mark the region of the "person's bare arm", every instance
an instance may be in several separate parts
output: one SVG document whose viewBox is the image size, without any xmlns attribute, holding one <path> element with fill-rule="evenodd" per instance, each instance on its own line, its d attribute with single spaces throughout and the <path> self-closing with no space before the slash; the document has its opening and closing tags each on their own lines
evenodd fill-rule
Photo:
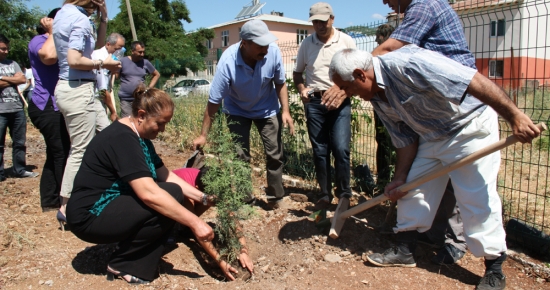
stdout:
<svg viewBox="0 0 550 290">
<path fill-rule="evenodd" d="M 282 119 L 283 126 L 286 128 L 288 126 L 291 135 L 294 135 L 294 127 L 293 120 L 290 114 L 289 107 L 289 102 L 288 89 L 286 83 L 281 83 L 283 84 L 275 84 L 275 86 L 276 92 L 279 98 L 279 101 L 281 105 Z"/>
<path fill-rule="evenodd" d="M 528 116 L 520 110 L 516 106 L 503 89 L 487 78 L 479 73 L 476 73 L 473 78 L 468 87 L 467 92 L 477 98 L 484 103 L 490 106 L 500 115 L 512 125 L 512 133 L 523 143 L 530 143 L 535 138 L 540 135 L 540 131 Z"/>
<path fill-rule="evenodd" d="M 193 144 L 192 146 L 194 150 L 196 150 L 206 144 L 207 137 L 213 121 L 220 105 L 221 104 L 216 104 L 209 102 L 208 101 L 207 107 L 205 111 L 203 119 L 201 135 L 195 139 L 194 138 Z"/>
<path fill-rule="evenodd" d="M 307 87 L 306 88 L 303 77 L 303 72 L 293 72 L 293 80 L 296 87 L 298 91 L 302 101 L 305 104 L 309 102 L 308 93 L 308 91 L 311 89 Z"/>
<path fill-rule="evenodd" d="M 22 72 L 18 72 L 11 76 L 3 76 L 1 80 L 0 81 L 0 88 L 4 88 L 9 87 L 15 85 L 19 85 L 25 83 L 27 80 L 25 76 Z"/>
<path fill-rule="evenodd" d="M 111 93 L 109 91 L 105 90 L 104 102 L 110 112 L 110 116 L 109 117 L 112 122 L 116 121 L 118 118 L 118 116 L 115 108 L 113 104 L 112 97 Z"/>
<path fill-rule="evenodd" d="M 107 8 L 105 4 L 105 1 L 100 2 L 96 0 L 92 0 L 99 8 L 99 14 L 100 22 L 99 26 L 97 30 L 96 49 L 99 49 L 105 45 L 107 27 L 108 17 Z"/>
<path fill-rule="evenodd" d="M 241 264 L 242 267 L 246 269 L 247 269 L 252 275 L 254 271 L 254 265 L 251 258 L 250 257 L 247 246 L 246 245 L 246 240 L 244 236 L 244 235 L 239 238 L 239 241 L 241 245 L 241 250 L 239 256 L 239 260 Z M 237 229 L 238 231 L 242 231 L 242 229 L 240 225 L 239 224 Z"/>
<path fill-rule="evenodd" d="M 150 88 L 154 88 L 160 77 L 160 72 L 159 74 L 158 70 L 155 70 L 152 74 L 152 78 L 148 87 Z"/>
<path fill-rule="evenodd" d="M 372 56 L 375 56 L 382 55 L 389 52 L 397 50 L 404 46 L 410 44 L 407 42 L 403 41 L 392 38 L 389 38 L 372 51 Z"/>
<path fill-rule="evenodd" d="M 156 171 L 157 173 L 158 180 L 161 181 L 174 183 L 180 186 L 184 195 L 188 198 L 197 202 L 202 203 L 202 198 L 204 193 L 199 190 L 191 185 L 163 166 Z"/>
<path fill-rule="evenodd" d="M 419 143 L 417 139 L 416 141 L 402 148 L 396 148 L 396 160 L 395 173 L 393 178 L 391 182 L 386 186 L 384 190 L 384 194 L 390 198 L 390 200 L 395 201 L 401 198 L 407 194 L 407 192 L 402 192 L 396 189 L 398 186 L 405 184 L 411 167 L 417 154 Z"/>
<path fill-rule="evenodd" d="M 53 19 L 51 18 L 45 17 L 40 20 L 41 25 L 46 31 L 46 35 L 48 35 L 47 39 L 39 50 L 38 55 L 42 63 L 46 65 L 54 65 L 57 61 L 57 54 L 53 38 Z"/>
<path fill-rule="evenodd" d="M 68 63 L 71 68 L 81 70 L 85 70 L 99 69 L 99 61 L 93 61 L 89 58 L 83 56 L 81 52 L 73 49 L 68 49 L 67 58 Z M 103 68 L 113 71 L 113 70 L 117 71 L 120 67 L 120 62 L 113 60 L 109 55 L 103 62 Z"/>
<path fill-rule="evenodd" d="M 215 237 L 211 227 L 183 206 L 167 192 L 158 186 L 152 178 L 148 177 L 135 179 L 130 181 L 129 184 L 138 197 L 149 207 L 159 213 L 191 229 L 197 238 L 203 241 L 210 241 Z"/>
</svg>

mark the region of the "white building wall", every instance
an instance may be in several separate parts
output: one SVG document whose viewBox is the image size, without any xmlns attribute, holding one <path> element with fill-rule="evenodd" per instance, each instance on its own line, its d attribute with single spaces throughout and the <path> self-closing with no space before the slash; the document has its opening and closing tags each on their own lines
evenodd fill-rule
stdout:
<svg viewBox="0 0 550 290">
<path fill-rule="evenodd" d="M 527 56 L 535 58 L 550 59 L 550 0 L 525 0 L 521 12 L 523 20 L 522 35 L 524 47 L 528 48 L 523 56 Z"/>
<path fill-rule="evenodd" d="M 535 58 L 550 59 L 550 15 L 550 0 L 524 0 L 517 4 L 486 7 L 481 9 L 471 9 L 458 12 L 464 27 L 467 40 L 470 49 L 478 59 L 485 58 L 508 58 L 512 56 L 511 50 L 514 50 L 514 57 L 530 57 Z M 505 19 L 506 23 L 505 36 L 490 36 L 491 28 L 491 21 L 496 21 L 500 19 Z"/>
</svg>

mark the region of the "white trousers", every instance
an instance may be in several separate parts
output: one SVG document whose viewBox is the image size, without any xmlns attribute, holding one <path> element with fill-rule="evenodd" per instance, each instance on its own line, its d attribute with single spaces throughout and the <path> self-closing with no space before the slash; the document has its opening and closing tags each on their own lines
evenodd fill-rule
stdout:
<svg viewBox="0 0 550 290">
<path fill-rule="evenodd" d="M 104 109 L 99 100 L 94 97 L 94 82 L 86 82 L 59 80 L 55 90 L 56 103 L 60 111 L 65 119 L 67 130 L 70 136 L 71 146 L 62 181 L 60 196 L 70 198 L 75 177 L 79 168 L 85 151 L 90 141 L 95 135 L 96 131 L 100 131 L 110 124 Z"/>
<path fill-rule="evenodd" d="M 477 257 L 485 257 L 490 260 L 499 257 L 502 252 L 506 251 L 505 234 L 502 222 L 502 208 L 500 199 L 497 192 L 497 176 L 500 164 L 500 152 L 496 152 L 424 184 L 413 190 L 398 201 L 397 222 L 396 232 L 415 230 L 424 232 L 430 229 L 448 181 L 450 177 L 455 192 L 455 196 L 460 210 L 464 226 L 464 233 L 467 245 L 473 254 Z M 461 131 L 451 138 L 437 142 L 429 142 L 420 138 L 418 151 L 407 178 L 407 182 L 419 177 L 429 172 L 437 170 L 454 161 L 469 155 L 499 140 L 498 117 L 495 111 L 488 106 L 483 113 L 465 126 Z"/>
</svg>

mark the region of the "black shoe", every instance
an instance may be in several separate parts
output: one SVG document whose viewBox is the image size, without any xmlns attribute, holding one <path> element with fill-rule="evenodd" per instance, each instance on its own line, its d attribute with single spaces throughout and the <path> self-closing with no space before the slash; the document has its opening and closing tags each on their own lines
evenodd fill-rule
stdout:
<svg viewBox="0 0 550 290">
<path fill-rule="evenodd" d="M 400 247 L 394 246 L 385 251 L 383 254 L 377 253 L 372 254 L 367 256 L 367 260 L 373 264 L 377 266 L 388 267 L 417 267 L 412 253 L 406 253 L 401 250 Z"/>
<path fill-rule="evenodd" d="M 487 271 L 484 276 L 476 287 L 476 290 L 500 290 L 505 289 L 506 283 L 506 276 L 501 272 L 499 272 Z"/>
<path fill-rule="evenodd" d="M 438 249 L 442 247 L 442 245 L 436 243 L 431 240 L 426 233 L 419 233 L 417 238 L 417 242 L 428 246 L 434 248 L 438 248 Z"/>
<path fill-rule="evenodd" d="M 315 209 L 320 210 L 327 209 L 332 203 L 331 197 L 329 195 L 325 195 L 321 197 L 320 197 L 315 204 Z"/>
<path fill-rule="evenodd" d="M 462 251 L 457 248 L 451 244 L 445 244 L 445 245 L 431 260 L 433 263 L 441 265 L 450 265 L 454 264 L 464 256 L 465 252 Z"/>
</svg>

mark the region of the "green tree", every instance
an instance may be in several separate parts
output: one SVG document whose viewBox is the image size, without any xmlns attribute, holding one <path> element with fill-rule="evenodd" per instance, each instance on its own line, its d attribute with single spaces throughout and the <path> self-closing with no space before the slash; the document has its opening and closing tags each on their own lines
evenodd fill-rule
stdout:
<svg viewBox="0 0 550 290">
<path fill-rule="evenodd" d="M 10 40 L 10 50 L 8 58 L 14 60 L 22 67 L 30 67 L 28 56 L 28 44 L 32 38 L 36 35 L 36 27 L 39 23 L 40 18 L 47 14 L 37 7 L 30 9 L 25 5 L 26 0 L 0 0 L 0 15 L 2 15 L 0 23 L 0 32 Z"/>
<path fill-rule="evenodd" d="M 147 58 L 151 61 L 158 60 L 161 67 L 157 68 L 162 75 L 167 76 L 172 74 L 187 75 L 187 69 L 194 71 L 205 69 L 204 58 L 209 51 L 205 46 L 205 40 L 215 37 L 212 29 L 200 29 L 195 33 L 186 34 L 183 24 L 184 22 L 191 23 L 190 12 L 184 2 L 180 0 L 130 0 L 138 40 L 145 42 Z M 127 40 L 128 47 L 131 42 L 132 37 L 125 0 L 120 0 L 120 12 L 109 24 L 108 31 L 121 33 Z"/>
<path fill-rule="evenodd" d="M 212 125 L 209 135 L 209 142 L 205 152 L 215 157 L 206 159 L 206 165 L 208 169 L 202 178 L 205 188 L 204 193 L 215 196 L 217 212 L 217 220 L 215 230 L 219 242 L 218 247 L 220 252 L 221 258 L 231 263 L 238 259 L 242 246 L 239 240 L 244 234 L 239 224 L 239 220 L 247 220 L 253 213 L 253 209 L 245 205 L 244 200 L 252 190 L 251 169 L 250 164 L 240 159 L 237 155 L 236 150 L 240 145 L 234 143 L 234 135 L 228 130 L 226 117 L 217 115 L 218 119 Z"/>
</svg>

